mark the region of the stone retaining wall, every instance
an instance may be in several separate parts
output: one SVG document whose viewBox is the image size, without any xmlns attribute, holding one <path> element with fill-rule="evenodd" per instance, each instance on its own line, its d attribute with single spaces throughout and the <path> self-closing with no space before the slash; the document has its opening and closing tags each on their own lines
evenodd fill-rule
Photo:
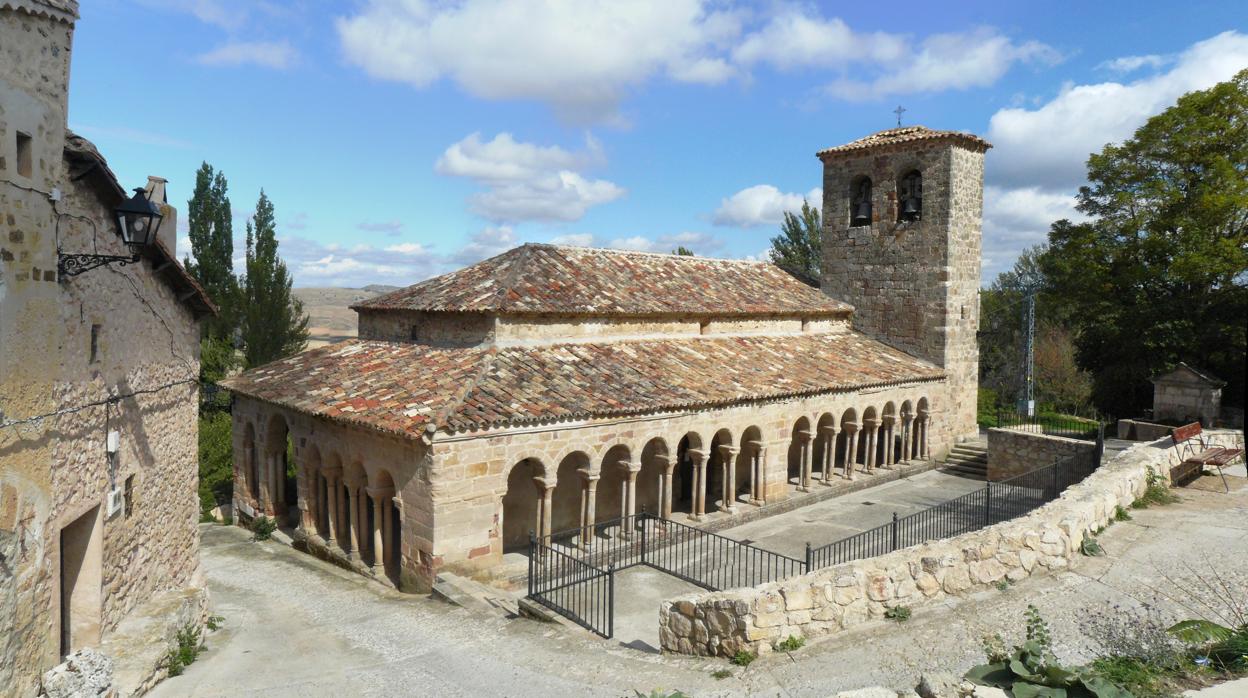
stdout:
<svg viewBox="0 0 1248 698">
<path fill-rule="evenodd" d="M 887 609 L 898 606 L 927 607 L 949 596 L 961 596 L 986 589 L 1005 578 L 1015 582 L 1034 574 L 1063 569 L 1075 564 L 1081 542 L 1087 533 L 1108 524 L 1118 506 L 1127 506 L 1145 490 L 1150 468 L 1164 476 L 1168 441 L 1133 445 L 1081 482 L 1067 489 L 1059 499 L 1019 518 L 953 538 L 915 546 L 882 556 L 817 570 L 802 576 L 757 587 L 683 596 L 663 603 L 660 610 L 660 639 L 663 650 L 687 654 L 731 656 L 742 649 L 761 654 L 771 652 L 775 643 L 790 636 L 814 637 L 837 632 L 883 617 Z"/>
<path fill-rule="evenodd" d="M 1023 474 L 1068 457 L 1075 457 L 1081 465 L 1090 467 L 1095 456 L 1096 444 L 1091 441 L 1046 435 L 1039 431 L 1039 424 L 1015 427 L 989 429 L 987 438 L 988 450 L 987 476 L 990 481 L 999 481 Z"/>
<path fill-rule="evenodd" d="M 1150 441 L 1169 436 L 1174 427 L 1138 420 L 1120 419 L 1117 424 L 1117 435 L 1120 440 Z"/>
</svg>

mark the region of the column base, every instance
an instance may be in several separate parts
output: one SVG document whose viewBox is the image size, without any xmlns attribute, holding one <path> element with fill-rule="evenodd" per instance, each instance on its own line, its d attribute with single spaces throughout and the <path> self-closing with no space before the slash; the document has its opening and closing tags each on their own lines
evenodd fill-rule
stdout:
<svg viewBox="0 0 1248 698">
<path fill-rule="evenodd" d="M 807 493 L 811 491 L 811 488 L 807 486 L 803 486 L 799 485 L 797 488 L 797 492 Z"/>
</svg>

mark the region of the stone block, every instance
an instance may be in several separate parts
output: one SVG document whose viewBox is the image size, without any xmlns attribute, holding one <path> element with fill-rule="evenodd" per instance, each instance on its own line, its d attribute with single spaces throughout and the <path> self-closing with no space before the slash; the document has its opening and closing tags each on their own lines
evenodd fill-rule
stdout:
<svg viewBox="0 0 1248 698">
<path fill-rule="evenodd" d="M 954 594 L 967 590 L 971 585 L 971 581 L 967 570 L 963 567 L 959 567 L 948 570 L 944 576 L 942 586 L 945 593 Z"/>
<path fill-rule="evenodd" d="M 806 610 L 813 607 L 813 601 L 810 586 L 800 585 L 802 586 L 791 587 L 783 589 L 782 593 L 785 600 L 785 608 L 790 611 Z"/>
</svg>

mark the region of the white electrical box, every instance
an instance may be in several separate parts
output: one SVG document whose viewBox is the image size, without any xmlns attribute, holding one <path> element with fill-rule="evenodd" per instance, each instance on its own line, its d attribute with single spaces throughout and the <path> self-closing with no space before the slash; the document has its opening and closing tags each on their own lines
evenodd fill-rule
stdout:
<svg viewBox="0 0 1248 698">
<path fill-rule="evenodd" d="M 120 436 L 119 432 L 115 430 L 112 430 L 107 433 L 106 449 L 109 454 L 115 453 L 119 450 Z"/>
<path fill-rule="evenodd" d="M 115 516 L 124 509 L 124 493 L 122 489 L 118 488 L 112 488 L 107 495 L 107 503 L 106 510 L 107 518 L 111 518 Z"/>
</svg>

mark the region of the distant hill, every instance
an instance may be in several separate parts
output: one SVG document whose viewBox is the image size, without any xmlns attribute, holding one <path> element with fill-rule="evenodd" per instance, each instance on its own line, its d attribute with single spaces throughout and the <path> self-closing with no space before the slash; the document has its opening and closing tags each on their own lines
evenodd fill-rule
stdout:
<svg viewBox="0 0 1248 698">
<path fill-rule="evenodd" d="M 303 302 L 305 311 L 309 314 L 309 327 L 310 333 L 308 348 L 313 348 L 355 337 L 357 336 L 357 320 L 356 313 L 349 309 L 349 305 L 399 289 L 399 287 L 384 285 L 370 285 L 362 289 L 327 287 L 293 288 L 293 294 Z"/>
</svg>

